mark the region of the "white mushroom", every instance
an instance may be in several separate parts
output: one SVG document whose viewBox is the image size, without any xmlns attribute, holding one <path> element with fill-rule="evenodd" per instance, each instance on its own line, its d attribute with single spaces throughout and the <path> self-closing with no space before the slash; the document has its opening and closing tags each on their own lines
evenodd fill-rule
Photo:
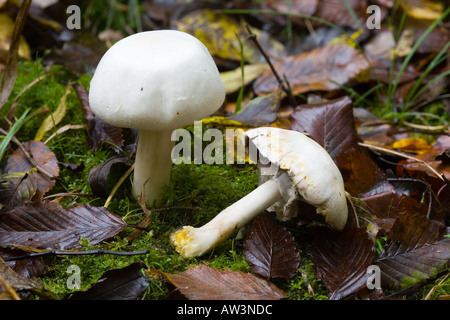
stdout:
<svg viewBox="0 0 450 320">
<path fill-rule="evenodd" d="M 169 181 L 172 162 L 171 155 L 173 144 L 171 137 L 173 129 L 185 126 L 212 114 L 219 109 L 225 99 L 225 90 L 218 69 L 206 47 L 196 38 L 184 32 L 172 30 L 158 30 L 138 33 L 125 38 L 114 44 L 104 55 L 98 65 L 90 85 L 89 102 L 94 113 L 105 122 L 120 127 L 140 129 L 135 164 L 133 191 L 138 200 L 144 190 L 146 202 L 152 203 L 159 198 L 161 190 Z"/>
<path fill-rule="evenodd" d="M 177 251 L 184 257 L 193 257 L 202 255 L 232 235 L 266 209 L 270 211 L 277 211 L 280 219 L 287 220 L 295 216 L 295 210 L 288 210 L 295 199 L 301 198 L 305 201 L 315 206 L 318 213 L 324 216 L 327 223 L 333 229 L 342 230 L 347 222 L 347 205 L 343 179 L 339 170 L 330 156 L 320 145 L 300 132 L 268 127 L 248 130 L 245 134 L 262 155 L 275 165 L 275 172 L 271 172 L 271 177 L 256 189 L 221 212 L 209 222 L 201 227 L 197 228 L 186 226 L 172 233 L 170 237 L 171 242 Z"/>
</svg>

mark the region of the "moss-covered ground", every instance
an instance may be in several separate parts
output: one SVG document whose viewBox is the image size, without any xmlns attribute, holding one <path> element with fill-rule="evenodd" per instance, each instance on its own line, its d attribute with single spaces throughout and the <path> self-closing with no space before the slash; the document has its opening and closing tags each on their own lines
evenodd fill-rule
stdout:
<svg viewBox="0 0 450 320">
<path fill-rule="evenodd" d="M 67 266 L 76 265 L 81 269 L 81 290 L 85 290 L 95 283 L 105 271 L 124 267 L 134 262 L 142 262 L 151 270 L 158 270 L 170 273 L 183 271 L 190 265 L 202 263 L 221 269 L 241 270 L 247 273 L 251 270 L 243 257 L 242 236 L 235 237 L 218 246 L 212 253 L 200 259 L 183 259 L 169 244 L 168 237 L 171 231 L 186 224 L 198 226 L 208 221 L 220 211 L 254 189 L 258 182 L 256 166 L 250 164 L 244 165 L 233 165 L 182 164 L 173 166 L 170 184 L 165 191 L 162 205 L 156 208 L 150 208 L 152 222 L 147 231 L 142 231 L 138 237 L 129 242 L 126 238 L 135 228 L 127 228 L 115 237 L 98 245 L 91 245 L 87 239 L 82 239 L 83 250 L 104 249 L 122 251 L 130 251 L 149 250 L 149 254 L 132 256 L 95 255 L 75 256 L 53 256 L 45 258 L 45 262 L 49 269 L 40 279 L 46 290 L 60 299 L 72 291 L 67 286 Z M 41 107 L 47 106 L 50 111 L 56 110 L 68 82 L 77 83 L 89 90 L 90 75 L 75 76 L 60 66 L 53 66 L 47 71 L 39 60 L 32 62 L 24 61 L 20 63 L 18 76 L 10 100 L 3 110 L 8 110 L 11 103 L 21 90 L 34 80 L 46 74 L 51 74 L 29 88 L 20 96 L 16 115 L 20 115 L 27 108 L 31 108 L 30 114 L 17 136 L 20 141 L 25 142 L 34 139 L 37 130 L 48 113 L 39 111 Z M 89 171 L 93 166 L 101 163 L 116 154 L 106 143 L 92 151 L 87 142 L 87 132 L 84 128 L 66 131 L 50 140 L 47 145 L 55 154 L 59 162 L 69 164 L 82 165 L 82 170 L 73 170 L 60 164 L 60 173 L 55 186 L 45 196 L 76 191 L 81 194 L 93 194 L 88 182 Z M 311 264 L 305 254 L 301 252 L 302 262 L 296 276 L 288 281 L 275 282 L 288 295 L 295 293 L 291 299 L 319 299 L 326 298 L 326 292 L 314 277 Z M 130 225 L 137 225 L 145 219 L 145 214 L 138 202 L 131 195 L 131 179 L 127 179 L 118 190 L 108 207 L 110 211 L 120 216 Z M 66 124 L 79 125 L 85 124 L 80 100 L 72 88 L 67 98 L 67 111 L 62 121 L 43 138 L 45 139 Z M 151 276 L 151 285 L 144 294 L 143 299 L 164 299 L 168 293 L 167 283 L 160 278 Z M 70 206 L 86 203 L 96 206 L 105 205 L 106 198 L 77 196 L 62 199 L 61 205 Z M 125 133 L 125 144 L 132 144 L 134 135 Z M 3 165 L 11 153 L 6 153 L 2 161 Z M 313 287 L 314 293 L 309 293 L 307 284 Z"/>
</svg>

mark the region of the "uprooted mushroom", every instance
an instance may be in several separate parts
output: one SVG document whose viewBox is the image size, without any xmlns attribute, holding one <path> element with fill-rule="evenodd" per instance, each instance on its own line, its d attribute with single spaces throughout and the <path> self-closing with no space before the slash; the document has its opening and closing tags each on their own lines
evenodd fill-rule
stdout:
<svg viewBox="0 0 450 320">
<path fill-rule="evenodd" d="M 194 257 L 202 255 L 227 239 L 259 214 L 265 210 L 277 212 L 278 219 L 288 220 L 297 215 L 292 207 L 299 198 L 316 207 L 317 213 L 323 215 L 327 224 L 333 229 L 342 230 L 347 222 L 347 202 L 343 179 L 339 170 L 328 153 L 317 143 L 302 133 L 294 131 L 269 127 L 262 127 L 246 131 L 244 135 L 249 138 L 249 142 L 257 148 L 261 156 L 265 157 L 274 165 L 276 170 L 268 177 L 260 177 L 260 181 L 266 180 L 250 193 L 221 212 L 209 222 L 198 229 L 187 225 L 173 232 L 170 236 L 171 243 L 183 257 Z"/>
<path fill-rule="evenodd" d="M 217 111 L 221 106 L 225 97 L 225 90 L 218 69 L 206 47 L 196 38 L 184 32 L 172 30 L 158 30 L 138 33 L 127 37 L 114 44 L 104 55 L 98 65 L 90 85 L 89 102 L 94 113 L 105 122 L 121 127 L 140 129 L 135 164 L 133 187 L 135 196 L 139 199 L 144 191 L 146 201 L 151 205 L 160 198 L 162 188 L 169 183 L 172 162 L 171 153 L 173 146 L 171 139 L 173 130 L 190 124 Z"/>
</svg>

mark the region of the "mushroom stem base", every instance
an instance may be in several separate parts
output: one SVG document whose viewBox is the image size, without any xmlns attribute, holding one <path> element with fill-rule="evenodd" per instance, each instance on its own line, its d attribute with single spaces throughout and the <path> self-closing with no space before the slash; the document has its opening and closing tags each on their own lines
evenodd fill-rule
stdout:
<svg viewBox="0 0 450 320">
<path fill-rule="evenodd" d="M 278 201 L 282 198 L 279 183 L 286 183 L 286 179 L 290 180 L 285 172 L 282 174 L 269 180 L 241 199 L 225 209 L 209 222 L 200 228 L 194 228 L 190 226 L 186 226 L 172 233 L 170 237 L 171 243 L 180 254 L 184 257 L 194 257 L 202 255 L 230 237 L 232 235 L 266 209 Z"/>
<path fill-rule="evenodd" d="M 144 193 L 145 202 L 150 205 L 159 200 L 164 187 L 169 184 L 172 164 L 171 153 L 174 144 L 171 140 L 171 131 L 163 131 L 159 132 L 153 131 L 140 130 L 136 156 L 133 184 L 133 189 L 135 197 L 140 201 L 142 193 Z"/>
</svg>

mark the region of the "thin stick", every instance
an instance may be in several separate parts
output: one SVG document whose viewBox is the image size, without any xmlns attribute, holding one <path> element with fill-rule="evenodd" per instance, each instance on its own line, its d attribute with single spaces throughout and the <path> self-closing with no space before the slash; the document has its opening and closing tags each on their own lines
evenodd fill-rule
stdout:
<svg viewBox="0 0 450 320">
<path fill-rule="evenodd" d="M 357 143 L 361 146 L 380 151 L 392 154 L 401 157 L 415 161 L 420 163 L 424 165 L 438 177 L 438 178 L 447 183 L 446 179 L 443 176 L 443 175 L 438 172 L 428 164 L 424 161 L 408 155 L 403 153 L 392 150 L 385 148 L 373 145 L 362 143 Z"/>
<path fill-rule="evenodd" d="M 128 252 L 122 252 L 107 250 L 99 250 L 77 251 L 58 251 L 53 250 L 49 251 L 40 252 L 32 253 L 28 253 L 24 255 L 15 257 L 3 257 L 3 261 L 13 261 L 26 259 L 39 257 L 51 255 L 71 255 L 69 256 L 78 255 L 89 255 L 106 254 L 120 256 L 145 255 L 144 254 L 149 254 L 149 250 L 136 251 Z"/>
<path fill-rule="evenodd" d="M 252 41 L 263 56 L 266 61 L 267 62 L 279 85 L 282 89 L 287 95 L 291 103 L 294 108 L 298 106 L 295 99 L 290 89 L 286 85 L 285 83 L 278 74 L 271 61 L 269 57 L 259 43 L 257 39 L 255 34 L 253 34 L 249 26 L 247 25 L 246 24 L 247 31 L 249 35 L 248 34 L 248 39 Z"/>
</svg>

